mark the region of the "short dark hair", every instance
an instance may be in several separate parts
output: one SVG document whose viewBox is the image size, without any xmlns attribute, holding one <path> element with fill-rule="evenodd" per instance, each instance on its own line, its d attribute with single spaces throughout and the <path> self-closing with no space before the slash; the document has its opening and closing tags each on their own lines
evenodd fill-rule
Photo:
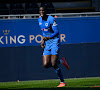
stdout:
<svg viewBox="0 0 100 90">
<path fill-rule="evenodd" d="M 41 8 L 43 8 L 46 12 L 46 7 L 44 6 L 40 6 L 39 10 Z"/>
</svg>

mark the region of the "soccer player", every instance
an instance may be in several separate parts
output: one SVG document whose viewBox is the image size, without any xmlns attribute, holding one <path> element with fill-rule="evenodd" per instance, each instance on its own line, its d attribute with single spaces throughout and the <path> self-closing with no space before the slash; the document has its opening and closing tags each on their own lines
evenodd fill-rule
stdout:
<svg viewBox="0 0 100 90">
<path fill-rule="evenodd" d="M 60 44 L 59 32 L 57 26 L 58 26 L 55 19 L 53 19 L 55 18 L 51 16 L 46 14 L 46 9 L 45 7 L 41 7 L 39 8 L 40 18 L 38 20 L 40 28 L 41 28 L 43 35 L 43 39 L 41 45 L 42 48 L 44 48 L 43 55 L 43 66 L 46 68 L 53 67 L 58 77 L 59 79 L 60 77 L 60 84 L 56 87 L 62 87 L 67 86 L 65 81 L 64 80 L 61 70 L 58 65 L 58 63 L 61 63 L 67 67 L 68 70 L 69 68 L 69 64 L 68 66 L 67 62 L 63 56 L 62 60 L 58 61 L 59 52 Z"/>
</svg>

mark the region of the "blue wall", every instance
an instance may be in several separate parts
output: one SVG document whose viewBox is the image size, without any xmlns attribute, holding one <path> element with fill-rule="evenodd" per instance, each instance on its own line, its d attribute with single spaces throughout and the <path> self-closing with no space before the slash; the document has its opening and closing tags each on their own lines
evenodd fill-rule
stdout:
<svg viewBox="0 0 100 90">
<path fill-rule="evenodd" d="M 37 19 L 25 19 L 23 20 L 0 20 L 0 81 L 7 81 L 26 80 L 32 80 L 51 79 L 56 79 L 57 77 L 54 70 L 51 68 L 47 69 L 43 68 L 42 63 L 42 49 L 40 46 L 40 42 L 37 41 L 41 41 L 41 36 L 42 34 L 40 29 L 38 25 Z M 79 18 L 57 18 L 56 20 L 59 26 L 58 28 L 60 33 L 61 36 L 62 34 L 61 47 L 60 58 L 64 56 L 65 57 L 67 57 L 67 60 L 70 66 L 70 70 L 69 71 L 62 65 L 60 65 L 60 69 L 61 68 L 65 78 L 85 77 L 95 77 L 100 76 L 99 67 L 100 69 L 100 54 L 99 56 L 100 50 L 100 26 L 99 28 L 100 22 L 100 17 L 83 17 Z M 31 44 L 29 38 L 30 35 L 34 36 L 33 38 L 33 40 L 31 36 Z M 13 41 L 11 41 L 12 39 L 13 37 Z M 41 74 L 42 76 L 42 77 L 40 76 Z"/>
<path fill-rule="evenodd" d="M 38 24 L 38 20 L 36 19 L 18 19 L 20 20 L 16 19 L 18 20 L 0 20 L 0 47 L 8 47 L 23 46 L 27 46 L 40 45 L 42 36 L 42 31 L 41 31 L 39 26 Z M 99 36 L 100 30 L 100 26 L 99 28 L 100 22 L 100 17 L 80 17 L 78 18 L 56 18 L 56 20 L 58 24 L 58 28 L 60 33 L 61 39 L 61 43 L 64 44 L 83 43 L 96 42 L 100 42 L 100 34 Z"/>
</svg>

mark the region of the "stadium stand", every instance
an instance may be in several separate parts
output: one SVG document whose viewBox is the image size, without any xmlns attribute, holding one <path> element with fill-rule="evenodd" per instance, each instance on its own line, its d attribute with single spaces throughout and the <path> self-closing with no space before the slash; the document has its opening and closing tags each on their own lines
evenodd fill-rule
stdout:
<svg viewBox="0 0 100 90">
<path fill-rule="evenodd" d="M 38 10 L 40 6 L 44 6 L 47 7 L 47 12 L 48 14 L 55 13 L 75 13 L 90 12 L 96 12 L 100 11 L 100 0 L 66 0 L 68 1 L 62 0 L 7 0 L 5 3 L 5 0 L 0 0 L 0 15 L 4 15 L 19 14 L 38 14 Z M 5 5 L 2 5 L 3 4 Z"/>
<path fill-rule="evenodd" d="M 95 11 L 98 12 L 99 11 L 100 13 L 100 0 L 92 0 L 92 6 L 95 7 Z"/>
<path fill-rule="evenodd" d="M 23 8 L 22 3 L 14 3 L 10 4 L 10 14 L 24 14 L 25 13 L 24 6 Z"/>
<path fill-rule="evenodd" d="M 25 3 L 25 13 L 28 14 L 38 14 L 39 12 L 39 8 L 36 2 L 34 0 L 33 2 Z"/>
<path fill-rule="evenodd" d="M 45 6 L 48 14 L 53 13 L 55 13 L 56 12 L 54 7 L 52 3 L 53 2 L 43 2 L 42 1 L 41 6 Z"/>
<path fill-rule="evenodd" d="M 0 3 L 0 15 L 9 15 L 9 9 L 5 3 Z"/>
<path fill-rule="evenodd" d="M 74 13 L 87 12 L 94 12 L 94 6 L 93 8 L 91 3 L 93 3 L 89 0 L 85 1 L 83 0 L 81 1 L 77 1 L 67 2 L 69 1 L 65 2 L 55 2 L 54 5 L 56 8 L 56 13 Z"/>
</svg>

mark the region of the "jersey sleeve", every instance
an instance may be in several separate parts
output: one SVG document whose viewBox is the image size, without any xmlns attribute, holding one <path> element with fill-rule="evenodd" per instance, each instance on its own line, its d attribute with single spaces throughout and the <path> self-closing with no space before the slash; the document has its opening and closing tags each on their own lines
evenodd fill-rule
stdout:
<svg viewBox="0 0 100 90">
<path fill-rule="evenodd" d="M 50 38 L 52 38 L 56 36 L 59 32 L 58 30 L 58 26 L 54 17 L 53 16 L 50 20 L 50 23 L 52 27 L 52 29 L 54 32 L 51 36 L 50 34 Z"/>
</svg>

